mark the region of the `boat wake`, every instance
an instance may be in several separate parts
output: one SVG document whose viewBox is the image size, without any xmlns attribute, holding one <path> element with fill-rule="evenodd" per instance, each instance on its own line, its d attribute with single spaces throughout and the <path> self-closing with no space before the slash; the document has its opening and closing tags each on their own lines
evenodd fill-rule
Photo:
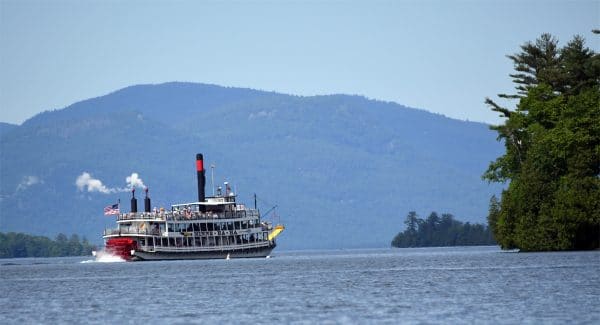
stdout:
<svg viewBox="0 0 600 325">
<path fill-rule="evenodd" d="M 105 251 L 101 251 L 97 252 L 94 251 L 93 254 L 96 258 L 94 259 L 83 261 L 80 263 L 108 263 L 125 262 L 125 260 L 120 257 L 116 255 L 114 255 Z"/>
</svg>

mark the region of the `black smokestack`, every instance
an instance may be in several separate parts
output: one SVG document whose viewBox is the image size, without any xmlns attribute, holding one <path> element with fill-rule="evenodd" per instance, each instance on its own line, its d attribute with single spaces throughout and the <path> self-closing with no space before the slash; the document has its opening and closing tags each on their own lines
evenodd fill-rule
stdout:
<svg viewBox="0 0 600 325">
<path fill-rule="evenodd" d="M 131 208 L 131 212 L 133 213 L 137 213 L 137 199 L 135 197 L 135 188 L 133 188 L 132 191 Z"/>
<path fill-rule="evenodd" d="M 145 207 L 145 212 L 151 212 L 151 203 L 150 199 L 148 195 L 148 189 L 146 186 L 145 190 L 145 194 L 146 194 L 144 201 Z"/>
<path fill-rule="evenodd" d="M 198 188 L 198 201 L 200 202 L 204 202 L 205 200 L 205 173 L 203 165 L 203 155 L 201 154 L 197 154 L 196 157 L 197 180 Z M 200 209 L 203 213 L 205 211 L 205 207 L 200 205 Z"/>
</svg>

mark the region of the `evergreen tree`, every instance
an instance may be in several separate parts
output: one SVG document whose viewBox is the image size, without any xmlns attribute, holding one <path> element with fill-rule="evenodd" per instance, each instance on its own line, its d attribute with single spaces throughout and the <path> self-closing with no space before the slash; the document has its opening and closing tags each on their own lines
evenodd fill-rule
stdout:
<svg viewBox="0 0 600 325">
<path fill-rule="evenodd" d="M 491 127 L 498 132 L 498 139 L 505 141 L 506 153 L 491 164 L 483 177 L 489 181 L 500 182 L 510 181 L 499 202 L 495 197 L 491 199 L 488 221 L 495 238 L 503 248 L 518 248 L 522 250 L 547 250 L 590 249 L 600 247 L 600 56 L 585 46 L 584 38 L 577 36 L 563 48 L 558 48 L 558 41 L 548 34 L 544 34 L 534 43 L 529 42 L 521 47 L 522 52 L 509 56 L 515 66 L 516 74 L 510 74 L 516 84 L 517 94 L 499 96 L 518 99 L 517 107 L 513 110 L 501 107 L 491 100 L 486 99 L 492 110 L 500 113 L 507 120 L 501 125 Z"/>
<path fill-rule="evenodd" d="M 421 247 L 444 246 L 473 245 L 496 245 L 489 227 L 479 224 L 472 225 L 468 222 L 464 224 L 462 222 L 455 220 L 453 215 L 446 213 L 442 214 L 441 219 L 436 212 L 432 212 L 426 220 L 420 219 L 414 210 L 407 215 L 405 222 L 406 228 L 403 232 L 399 232 L 393 239 L 391 245 L 394 247 Z"/>
<path fill-rule="evenodd" d="M 81 254 L 82 248 L 79 238 L 76 234 L 72 234 L 69 240 L 68 245 L 68 255 L 71 256 L 77 256 Z"/>
<path fill-rule="evenodd" d="M 85 238 L 80 242 L 78 235 L 72 235 L 68 240 L 66 235 L 62 234 L 57 235 L 55 242 L 47 237 L 39 236 L 33 236 L 21 233 L 9 232 L 11 233 L 0 233 L 0 258 L 17 257 L 44 257 L 67 256 L 71 256 L 90 255 L 93 247 Z"/>
</svg>

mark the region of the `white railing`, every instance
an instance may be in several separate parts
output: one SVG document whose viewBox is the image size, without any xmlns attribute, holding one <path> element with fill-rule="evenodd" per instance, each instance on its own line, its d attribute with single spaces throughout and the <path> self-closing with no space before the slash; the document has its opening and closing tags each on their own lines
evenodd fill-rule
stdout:
<svg viewBox="0 0 600 325">
<path fill-rule="evenodd" d="M 248 217 L 258 217 L 258 211 L 254 210 L 243 210 L 241 211 L 235 211 L 218 213 L 206 212 L 191 212 L 179 211 L 157 212 L 148 212 L 126 213 L 119 214 L 117 218 L 118 221 L 134 220 L 175 220 L 191 220 L 214 219 L 236 219 Z"/>
<path fill-rule="evenodd" d="M 132 228 L 118 229 L 105 229 L 103 233 L 104 236 L 125 235 L 145 235 L 160 236 L 160 232 L 157 230 L 153 230 L 139 229 L 131 227 Z"/>
</svg>

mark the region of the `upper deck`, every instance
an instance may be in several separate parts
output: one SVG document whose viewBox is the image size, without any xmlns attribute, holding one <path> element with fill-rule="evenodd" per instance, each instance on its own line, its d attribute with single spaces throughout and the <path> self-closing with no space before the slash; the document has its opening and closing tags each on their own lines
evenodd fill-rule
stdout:
<svg viewBox="0 0 600 325">
<path fill-rule="evenodd" d="M 117 217 L 117 222 L 131 221 L 135 220 L 156 221 L 176 221 L 199 220 L 232 219 L 255 218 L 259 218 L 259 211 L 254 209 L 239 209 L 228 211 L 217 212 L 211 211 L 204 212 L 196 211 L 192 211 L 185 208 L 171 211 L 148 212 L 126 213 L 119 214 Z"/>
</svg>

